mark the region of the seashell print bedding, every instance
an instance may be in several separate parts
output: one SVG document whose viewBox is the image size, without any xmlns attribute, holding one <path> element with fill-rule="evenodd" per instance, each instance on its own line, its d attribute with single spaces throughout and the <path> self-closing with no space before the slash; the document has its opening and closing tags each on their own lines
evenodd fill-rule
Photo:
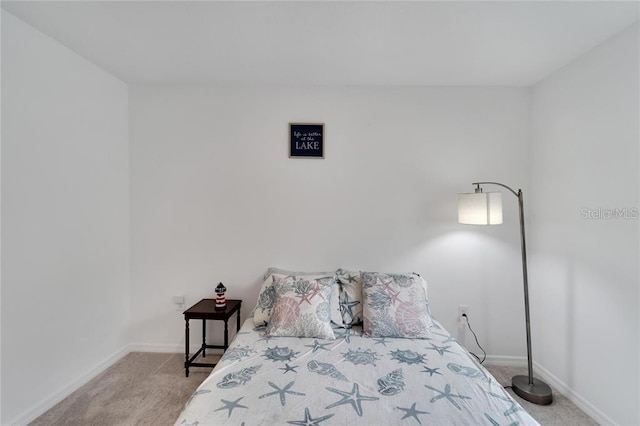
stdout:
<svg viewBox="0 0 640 426">
<path fill-rule="evenodd" d="M 360 327 L 334 330 L 337 338 L 333 340 L 291 337 L 266 337 L 263 330 L 255 330 L 253 319 L 249 317 L 231 345 L 211 374 L 194 393 L 175 424 L 184 425 L 321 425 L 526 425 L 538 424 L 468 352 L 435 320 L 428 339 L 416 339 L 363 336 Z"/>
</svg>

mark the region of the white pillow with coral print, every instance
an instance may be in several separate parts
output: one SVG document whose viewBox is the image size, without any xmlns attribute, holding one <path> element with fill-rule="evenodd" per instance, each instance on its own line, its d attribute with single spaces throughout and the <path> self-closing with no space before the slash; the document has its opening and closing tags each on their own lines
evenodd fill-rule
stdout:
<svg viewBox="0 0 640 426">
<path fill-rule="evenodd" d="M 311 337 L 325 339 L 335 339 L 331 323 L 331 303 L 330 299 L 333 285 L 335 281 L 332 277 L 319 277 L 313 278 L 301 276 L 288 276 L 276 283 L 276 290 L 277 298 L 271 310 L 271 316 L 266 331 L 266 336 Z"/>
<path fill-rule="evenodd" d="M 278 295 L 276 293 L 276 283 L 286 277 L 293 276 L 312 278 L 324 278 L 329 279 L 335 276 L 335 272 L 300 272 L 290 271 L 274 267 L 270 267 L 264 275 L 263 282 L 253 314 L 254 325 L 257 327 L 264 327 L 269 323 L 272 308 Z M 340 310 L 338 285 L 334 282 L 330 298 L 331 302 L 331 319 L 334 324 L 339 327 L 343 327 L 344 325 Z"/>
<path fill-rule="evenodd" d="M 365 335 L 373 337 L 426 338 L 430 338 L 430 329 L 433 324 L 429 311 L 426 290 L 426 283 L 418 274 L 388 274 L 364 272 L 361 274 L 363 293 L 363 331 Z"/>
</svg>

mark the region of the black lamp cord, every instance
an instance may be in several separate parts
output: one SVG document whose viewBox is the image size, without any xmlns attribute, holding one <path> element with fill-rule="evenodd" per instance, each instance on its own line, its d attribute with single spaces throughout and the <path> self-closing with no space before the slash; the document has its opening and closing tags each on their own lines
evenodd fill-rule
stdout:
<svg viewBox="0 0 640 426">
<path fill-rule="evenodd" d="M 476 334 L 471 327 L 470 324 L 468 317 L 466 314 L 462 314 L 462 317 L 466 319 L 466 322 L 469 329 L 473 335 L 476 343 L 478 347 L 482 350 L 483 354 L 483 358 L 481 360 L 475 353 L 471 352 L 470 352 L 479 362 L 481 365 L 486 359 L 486 352 L 479 343 L 478 339 Z"/>
</svg>

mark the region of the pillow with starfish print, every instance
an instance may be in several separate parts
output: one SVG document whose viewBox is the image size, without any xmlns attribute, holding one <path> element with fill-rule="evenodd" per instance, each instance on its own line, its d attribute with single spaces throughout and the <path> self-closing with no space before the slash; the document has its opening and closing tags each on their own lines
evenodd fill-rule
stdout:
<svg viewBox="0 0 640 426">
<path fill-rule="evenodd" d="M 336 339 L 331 325 L 330 298 L 335 280 L 333 277 L 321 277 L 311 278 L 303 276 L 288 276 L 276 283 L 276 291 L 277 297 L 272 309 L 270 320 L 265 333 L 268 336 L 311 337 L 325 339 Z"/>
<path fill-rule="evenodd" d="M 362 323 L 362 314 L 363 310 L 362 306 L 362 286 L 360 272 L 347 270 L 341 268 L 336 271 L 336 275 L 339 287 L 339 301 L 341 314 L 345 327 L 348 327 Z"/>
<path fill-rule="evenodd" d="M 257 327 L 265 327 L 269 323 L 272 309 L 277 298 L 276 289 L 277 282 L 289 276 L 295 276 L 311 278 L 316 278 L 320 277 L 327 278 L 334 278 L 335 272 L 299 272 L 270 267 L 264 275 L 262 285 L 258 296 L 258 300 L 253 312 L 254 325 Z M 334 283 L 330 297 L 330 311 L 332 324 L 339 327 L 344 326 L 339 303 L 339 292 L 337 282 Z"/>
<path fill-rule="evenodd" d="M 368 272 L 362 272 L 361 276 L 363 288 L 363 334 L 372 337 L 430 338 L 430 329 L 433 324 L 429 312 L 426 291 L 426 284 L 418 274 L 388 274 Z"/>
</svg>

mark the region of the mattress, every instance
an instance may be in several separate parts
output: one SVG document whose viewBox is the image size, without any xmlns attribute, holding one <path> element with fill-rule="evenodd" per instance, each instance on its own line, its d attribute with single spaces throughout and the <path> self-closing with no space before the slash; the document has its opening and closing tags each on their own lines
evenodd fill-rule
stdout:
<svg viewBox="0 0 640 426">
<path fill-rule="evenodd" d="M 283 424 L 306 425 L 463 425 L 534 425 L 538 424 L 469 353 L 435 319 L 430 339 L 382 338 L 363 337 L 360 327 L 335 330 L 336 340 L 290 337 L 266 337 L 261 330 L 255 329 L 253 319 L 249 318 L 244 323 L 233 342 L 211 374 L 192 395 L 175 425 L 278 425 Z"/>
</svg>

